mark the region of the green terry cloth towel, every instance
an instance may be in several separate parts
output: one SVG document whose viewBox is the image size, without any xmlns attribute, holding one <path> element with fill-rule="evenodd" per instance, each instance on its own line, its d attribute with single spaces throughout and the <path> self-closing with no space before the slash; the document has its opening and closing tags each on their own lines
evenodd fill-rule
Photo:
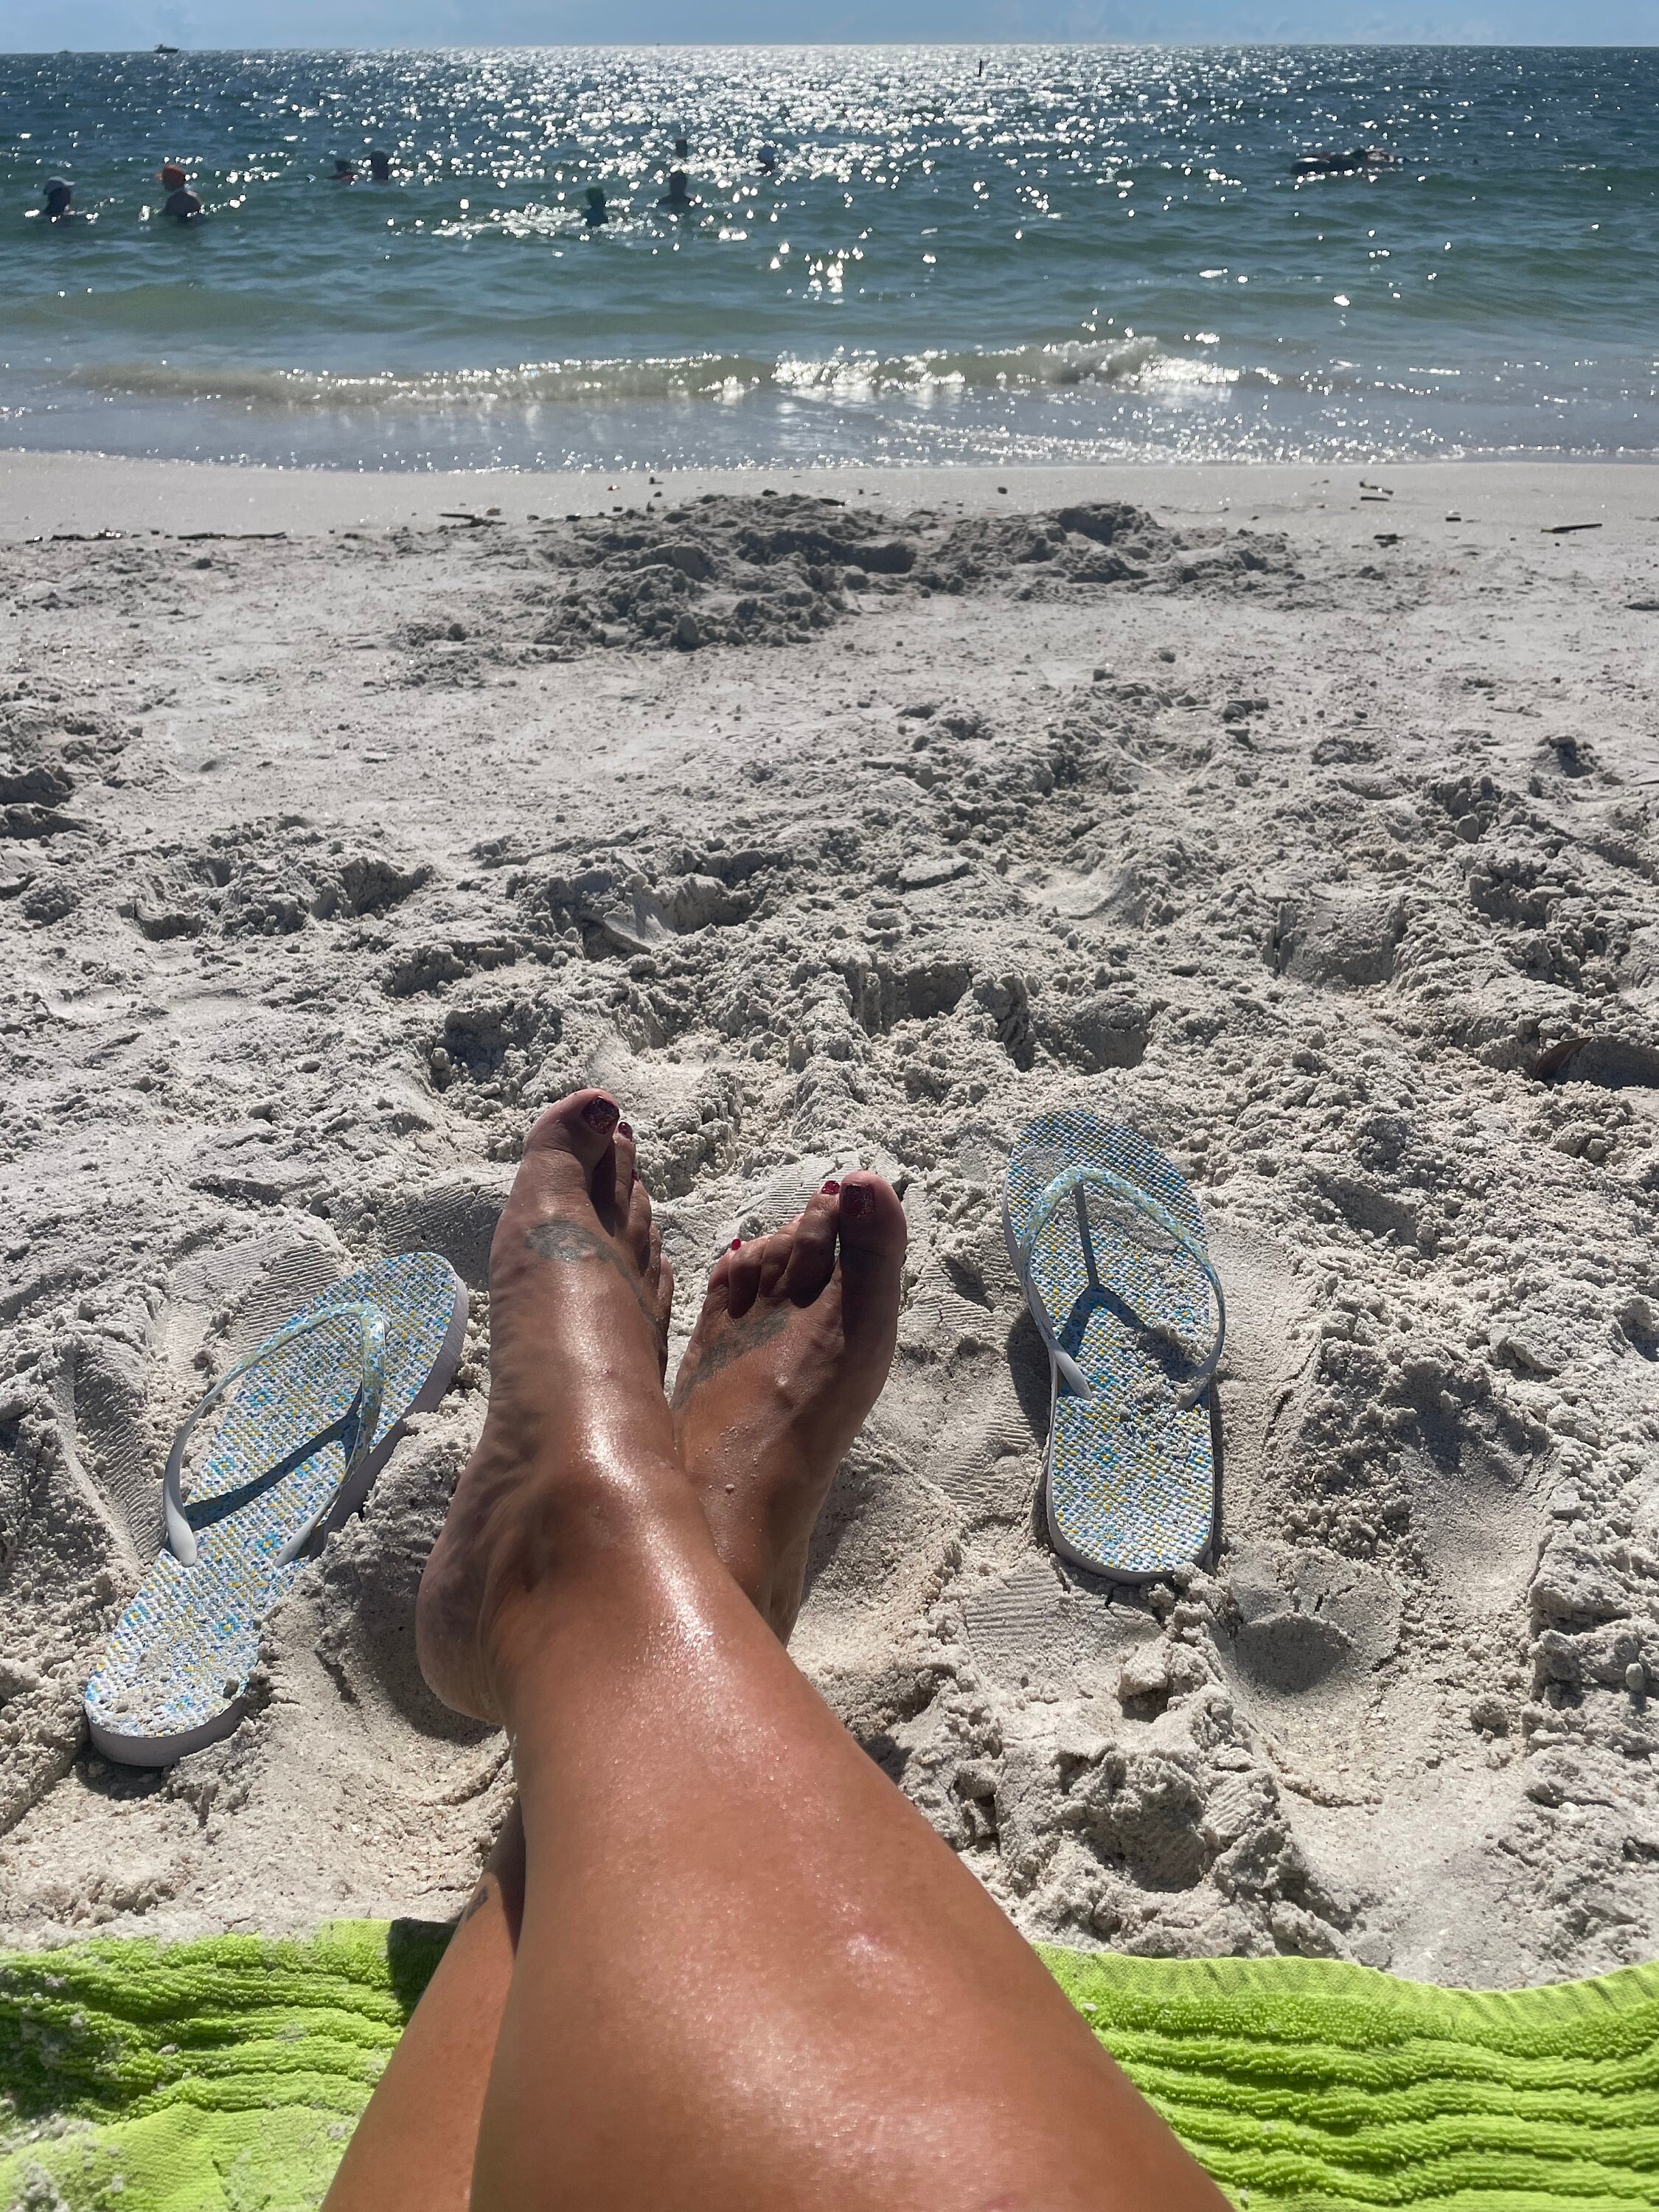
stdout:
<svg viewBox="0 0 1659 2212">
<path fill-rule="evenodd" d="M 1162 1961 L 1044 1948 L 1042 1954 L 1070 1998 L 1237 2206 L 1251 2211 L 1421 2206 L 1440 2212 L 1622 2212 L 1659 2204 L 1659 1966 L 1637 1966 L 1597 1979 L 1504 1993 L 1445 1990 L 1337 1962 L 1288 1959 Z M 447 1938 L 447 1928 L 405 1921 L 334 1923 L 305 1942 L 227 1936 L 179 1944 L 100 1938 L 39 1954 L 0 1955 L 0 2212 L 314 2212 L 362 2108 Z"/>
</svg>

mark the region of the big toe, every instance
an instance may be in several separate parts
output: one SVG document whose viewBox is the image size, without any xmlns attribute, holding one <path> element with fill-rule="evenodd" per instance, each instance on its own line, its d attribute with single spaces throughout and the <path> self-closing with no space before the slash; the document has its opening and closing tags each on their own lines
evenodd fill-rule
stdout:
<svg viewBox="0 0 1659 2212">
<path fill-rule="evenodd" d="M 538 1186 L 582 1188 L 592 1193 L 596 1170 L 606 1163 L 610 1173 L 598 1180 L 609 1187 L 615 1175 L 613 1138 L 620 1119 L 620 1108 L 608 1093 L 592 1088 L 572 1093 L 544 1109 L 532 1126 L 526 1139 L 520 1174 Z"/>
<path fill-rule="evenodd" d="M 908 1230 L 901 1200 L 889 1182 L 871 1170 L 857 1170 L 842 1177 L 839 1201 L 839 1240 L 844 1324 L 849 1339 L 873 1345 L 890 1341 L 896 1330 Z"/>
</svg>

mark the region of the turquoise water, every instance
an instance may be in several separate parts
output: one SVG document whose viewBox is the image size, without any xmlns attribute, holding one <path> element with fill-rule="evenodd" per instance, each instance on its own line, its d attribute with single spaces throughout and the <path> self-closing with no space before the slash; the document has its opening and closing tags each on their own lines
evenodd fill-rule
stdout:
<svg viewBox="0 0 1659 2212">
<path fill-rule="evenodd" d="M 1298 458 L 1486 454 L 1652 455 L 1659 447 L 1659 49 L 888 48 L 0 56 L 0 443 L 348 465 Z M 1361 143 L 1388 148 L 1400 165 L 1373 175 L 1295 180 L 1297 155 Z M 187 229 L 159 218 L 162 160 L 187 165 L 207 212 Z M 678 217 L 655 209 L 681 131 L 697 206 Z M 82 220 L 52 227 L 30 212 L 48 175 L 71 178 Z M 610 195 L 613 221 L 590 237 L 578 213 L 590 183 Z M 393 155 L 393 183 L 366 180 L 370 146 Z M 355 186 L 325 181 L 339 155 L 363 165 Z M 768 179 L 755 157 L 771 141 L 781 167 Z"/>
</svg>

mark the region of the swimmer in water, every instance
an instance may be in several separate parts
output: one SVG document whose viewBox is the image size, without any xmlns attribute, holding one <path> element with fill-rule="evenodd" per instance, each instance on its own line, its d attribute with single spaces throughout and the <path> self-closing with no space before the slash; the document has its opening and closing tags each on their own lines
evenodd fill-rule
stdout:
<svg viewBox="0 0 1659 2212">
<path fill-rule="evenodd" d="M 769 143 L 762 145 L 757 154 L 757 163 L 760 173 L 768 176 L 776 175 L 778 167 L 778 155 L 775 147 Z"/>
<path fill-rule="evenodd" d="M 673 154 L 676 161 L 683 162 L 689 159 L 689 143 L 685 136 L 682 135 L 676 137 L 673 143 Z"/>
<path fill-rule="evenodd" d="M 346 157 L 336 157 L 332 181 L 337 184 L 354 184 L 357 179 L 357 174 L 355 166 Z"/>
<path fill-rule="evenodd" d="M 668 191 L 655 203 L 659 208 L 678 212 L 687 210 L 697 204 L 688 193 L 686 172 L 677 168 L 670 173 L 668 179 Z"/>
<path fill-rule="evenodd" d="M 392 177 L 390 156 L 383 151 L 371 151 L 368 157 L 371 177 L 374 181 L 383 183 L 390 181 Z"/>
<path fill-rule="evenodd" d="M 186 172 L 177 164 L 167 164 L 159 173 L 159 179 L 167 189 L 167 195 L 160 211 L 162 216 L 184 223 L 192 221 L 201 215 L 203 204 L 199 197 L 189 185 Z"/>
<path fill-rule="evenodd" d="M 1383 148 L 1367 145 L 1339 151 L 1322 149 L 1293 161 L 1293 173 L 1298 179 L 1366 173 L 1401 166 L 1399 157 Z"/>
<path fill-rule="evenodd" d="M 76 220 L 76 211 L 72 207 L 73 185 L 62 178 L 52 178 L 46 180 L 43 187 L 45 204 L 42 211 L 46 220 L 53 223 Z"/>
<path fill-rule="evenodd" d="M 608 208 L 606 197 L 601 187 L 591 185 L 586 191 L 583 219 L 591 230 L 596 229 L 608 222 Z"/>
</svg>

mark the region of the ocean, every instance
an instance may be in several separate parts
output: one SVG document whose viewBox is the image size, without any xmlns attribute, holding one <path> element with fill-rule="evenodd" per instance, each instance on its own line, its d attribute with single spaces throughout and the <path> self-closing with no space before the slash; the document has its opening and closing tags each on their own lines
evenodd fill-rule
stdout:
<svg viewBox="0 0 1659 2212">
<path fill-rule="evenodd" d="M 0 55 L 0 445 L 357 467 L 1096 461 L 1117 459 L 1383 460 L 1416 456 L 1653 456 L 1659 445 L 1659 49 L 891 47 Z M 205 211 L 186 228 L 161 217 L 162 161 L 185 164 Z M 1297 177 L 1298 158 L 1365 145 L 1395 158 L 1363 173 Z M 72 180 L 78 219 L 52 225 L 35 211 L 46 177 Z M 673 166 L 687 170 L 691 207 L 659 210 Z M 580 212 L 591 185 L 608 196 L 608 221 L 590 234 Z M 369 179 L 369 151 L 390 155 L 391 182 Z"/>
</svg>

